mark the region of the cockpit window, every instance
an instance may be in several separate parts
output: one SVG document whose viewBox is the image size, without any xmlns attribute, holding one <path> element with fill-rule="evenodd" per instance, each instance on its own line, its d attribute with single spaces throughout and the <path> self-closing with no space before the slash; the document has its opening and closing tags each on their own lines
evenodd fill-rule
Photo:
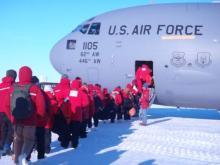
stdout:
<svg viewBox="0 0 220 165">
<path fill-rule="evenodd" d="M 80 30 L 81 33 L 86 34 L 88 30 L 89 26 L 89 24 L 86 24 L 82 26 Z"/>
<path fill-rule="evenodd" d="M 93 35 L 93 34 L 98 35 L 100 33 L 100 29 L 101 23 L 92 23 L 89 30 L 88 34 Z"/>
<path fill-rule="evenodd" d="M 79 25 L 77 28 L 72 31 L 73 32 L 79 31 L 83 34 L 95 35 L 99 35 L 100 31 L 101 23 L 100 22 L 96 23 L 92 23 L 90 27 L 90 24 Z"/>
</svg>

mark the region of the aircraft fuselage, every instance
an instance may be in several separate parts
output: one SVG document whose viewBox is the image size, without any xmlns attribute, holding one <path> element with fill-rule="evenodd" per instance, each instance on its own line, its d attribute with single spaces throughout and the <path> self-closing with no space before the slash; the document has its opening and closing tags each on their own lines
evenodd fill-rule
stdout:
<svg viewBox="0 0 220 165">
<path fill-rule="evenodd" d="M 106 13 L 93 18 L 85 22 L 72 32 L 59 41 L 54 47 L 51 52 L 50 58 L 54 67 L 59 73 L 68 75 L 73 79 L 78 76 L 88 83 L 99 83 L 104 87 L 111 89 L 119 85 L 123 87 L 134 79 L 137 67 L 144 63 L 150 64 L 152 70 L 155 83 L 155 90 L 158 104 L 174 106 L 211 108 L 220 109 L 220 102 L 219 104 L 220 97 L 219 87 L 220 81 L 220 20 L 220 4 L 211 4 L 203 3 L 201 4 L 192 3 L 188 4 L 161 4 L 141 6 L 118 10 Z"/>
</svg>

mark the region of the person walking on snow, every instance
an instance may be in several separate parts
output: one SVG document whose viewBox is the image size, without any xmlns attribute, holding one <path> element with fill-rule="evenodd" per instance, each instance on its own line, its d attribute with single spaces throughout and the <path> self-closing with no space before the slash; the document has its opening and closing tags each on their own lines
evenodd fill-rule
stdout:
<svg viewBox="0 0 220 165">
<path fill-rule="evenodd" d="M 144 126 L 148 125 L 147 124 L 147 111 L 149 107 L 149 90 L 147 85 L 146 82 L 143 86 L 143 91 L 141 96 L 139 100 L 140 106 L 139 117 L 142 122 L 140 124 Z"/>
</svg>

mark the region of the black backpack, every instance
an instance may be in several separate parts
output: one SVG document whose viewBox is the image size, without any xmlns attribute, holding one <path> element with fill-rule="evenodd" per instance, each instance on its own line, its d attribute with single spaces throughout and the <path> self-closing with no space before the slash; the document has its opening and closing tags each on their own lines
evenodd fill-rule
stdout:
<svg viewBox="0 0 220 165">
<path fill-rule="evenodd" d="M 29 117 L 33 114 L 34 110 L 33 103 L 32 105 L 31 97 L 29 91 L 31 84 L 25 85 L 13 84 L 14 89 L 11 96 L 10 102 L 11 112 L 15 119 L 20 120 L 25 119 Z"/>
</svg>

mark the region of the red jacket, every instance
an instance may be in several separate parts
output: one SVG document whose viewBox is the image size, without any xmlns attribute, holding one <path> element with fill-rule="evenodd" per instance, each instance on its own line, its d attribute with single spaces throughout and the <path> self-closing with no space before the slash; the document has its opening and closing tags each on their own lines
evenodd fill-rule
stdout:
<svg viewBox="0 0 220 165">
<path fill-rule="evenodd" d="M 49 111 L 48 118 L 45 128 L 51 129 L 53 127 L 55 114 L 56 114 L 58 109 L 58 105 L 55 97 L 53 93 L 49 91 L 45 91 L 46 96 L 46 100 L 48 103 L 49 108 L 48 106 Z"/>
<path fill-rule="evenodd" d="M 104 100 L 104 96 L 102 90 L 101 92 L 101 87 L 96 85 L 94 86 L 94 90 L 97 94 L 99 98 L 103 101 Z"/>
<path fill-rule="evenodd" d="M 140 79 L 137 79 L 137 85 L 138 93 L 141 93 L 142 91 L 142 87 L 143 85 Z"/>
<path fill-rule="evenodd" d="M 10 94 L 12 90 L 12 86 L 15 80 L 11 77 L 7 76 L 2 79 L 2 83 L 0 83 L 0 112 L 6 113 L 4 114 L 9 118 L 7 119 L 11 120 L 11 116 L 10 103 Z"/>
<path fill-rule="evenodd" d="M 149 86 L 151 83 L 151 78 L 152 80 L 151 75 L 151 71 L 147 65 L 142 65 L 142 67 L 140 73 L 140 79 L 145 82 L 148 83 Z"/>
<path fill-rule="evenodd" d="M 60 81 L 60 82 L 54 89 L 55 96 L 57 101 L 58 101 L 58 105 L 60 108 L 63 103 L 65 98 L 67 98 L 69 94 L 70 88 L 70 80 L 67 78 L 62 78 Z"/>
<path fill-rule="evenodd" d="M 138 68 L 135 74 L 135 78 L 136 80 L 140 80 L 141 68 L 142 67 L 138 67 Z"/>
<path fill-rule="evenodd" d="M 38 86 L 34 85 L 33 84 L 30 88 L 30 93 L 32 102 L 35 110 L 34 112 L 29 118 L 17 121 L 17 120 L 12 117 L 13 123 L 14 124 L 21 124 L 27 126 L 36 126 L 37 122 L 37 116 L 44 118 L 46 114 L 45 111 L 45 100 L 41 90 Z M 22 86 L 22 85 L 31 84 L 31 82 L 32 72 L 30 68 L 26 66 L 22 67 L 21 67 L 19 71 L 19 80 L 18 84 Z"/>
<path fill-rule="evenodd" d="M 89 110 L 90 100 L 88 92 L 88 88 L 86 86 L 82 86 L 80 89 L 80 91 L 82 94 L 82 104 L 83 116 L 83 120 L 85 120 L 89 119 Z"/>
<path fill-rule="evenodd" d="M 120 91 L 121 91 L 120 88 L 115 88 L 113 92 L 112 92 L 114 96 L 115 104 L 118 106 L 122 105 L 123 98 L 122 97 Z"/>
<path fill-rule="evenodd" d="M 47 108 L 47 103 L 48 105 L 46 94 L 41 88 L 42 95 L 43 94 L 45 105 L 45 113 L 44 117 L 37 115 L 37 122 L 36 126 L 39 127 L 45 127 L 48 121 L 49 117 L 48 114 L 49 116 L 49 110 Z"/>
<path fill-rule="evenodd" d="M 71 115 L 70 112 L 70 105 L 69 101 L 66 100 L 69 98 L 70 86 L 70 80 L 67 78 L 62 78 L 60 81 L 60 82 L 54 89 L 55 96 L 58 103 L 58 108 L 60 108 L 62 110 L 63 114 L 67 121 L 68 122 L 69 122 L 70 116 Z"/>
<path fill-rule="evenodd" d="M 152 80 L 150 79 L 152 79 L 151 74 L 152 71 L 151 70 L 146 64 L 143 64 L 142 67 L 138 67 L 137 71 L 136 72 L 136 80 L 140 80 L 145 82 L 149 84 L 147 85 L 150 85 Z"/>
<path fill-rule="evenodd" d="M 147 109 L 149 106 L 149 91 L 150 90 L 147 89 L 143 90 L 143 92 L 140 99 L 139 98 L 140 106 L 142 109 Z"/>
<path fill-rule="evenodd" d="M 89 104 L 90 102 L 89 107 L 89 118 L 92 118 L 95 112 L 95 105 L 93 96 L 94 88 L 92 84 L 90 84 L 88 85 L 89 95 L 89 101 L 90 99 Z"/>
<path fill-rule="evenodd" d="M 81 91 L 79 90 L 80 86 L 80 82 L 77 80 L 73 80 L 71 84 L 71 89 L 69 95 L 70 104 L 71 108 L 71 119 L 69 120 L 73 121 L 77 121 L 82 122 L 82 116 L 83 110 L 82 112 L 83 103 L 83 99 Z"/>
<path fill-rule="evenodd" d="M 94 101 L 93 94 L 90 93 L 89 96 L 90 101 L 88 102 L 90 102 L 89 107 L 89 118 L 92 118 L 95 112 L 95 105 Z"/>
</svg>

